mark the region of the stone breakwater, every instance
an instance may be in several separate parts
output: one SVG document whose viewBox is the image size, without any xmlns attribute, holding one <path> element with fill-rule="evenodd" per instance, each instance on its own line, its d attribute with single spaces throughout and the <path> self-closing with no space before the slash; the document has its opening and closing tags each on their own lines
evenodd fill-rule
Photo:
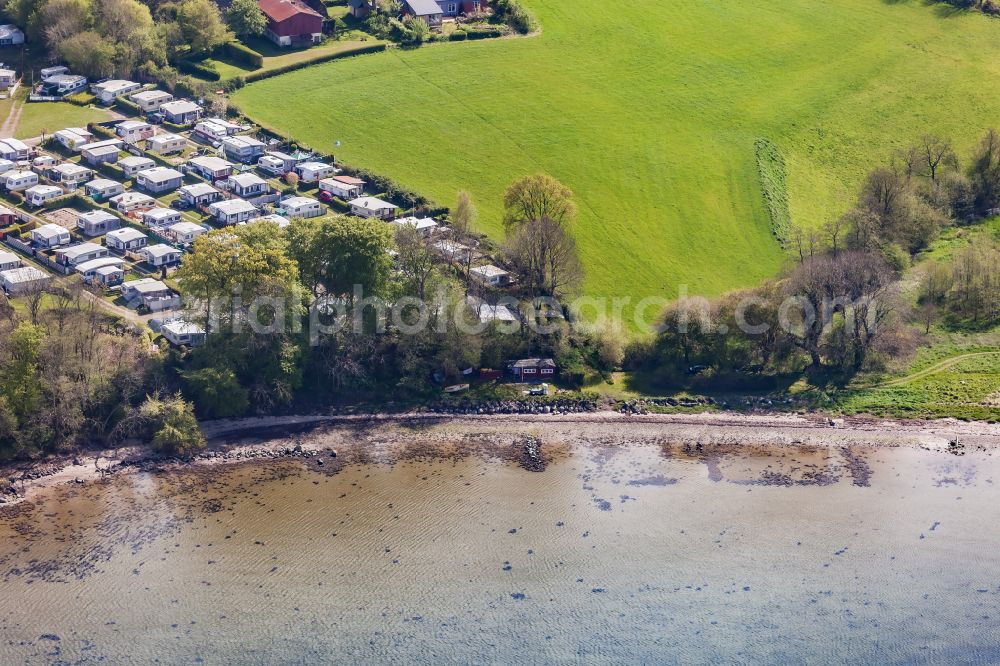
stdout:
<svg viewBox="0 0 1000 666">
<path fill-rule="evenodd" d="M 597 412 L 599 407 L 596 401 L 584 399 L 559 399 L 546 401 L 530 401 L 502 400 L 477 402 L 469 401 L 456 404 L 440 404 L 429 407 L 424 411 L 437 414 L 460 415 L 489 415 L 512 414 L 565 414 Z"/>
</svg>

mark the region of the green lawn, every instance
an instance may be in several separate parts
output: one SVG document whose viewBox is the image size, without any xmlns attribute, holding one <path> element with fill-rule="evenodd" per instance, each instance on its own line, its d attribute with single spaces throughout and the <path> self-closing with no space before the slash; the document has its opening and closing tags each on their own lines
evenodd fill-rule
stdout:
<svg viewBox="0 0 1000 666">
<path fill-rule="evenodd" d="M 235 94 L 235 102 L 254 119 L 329 152 L 339 139 L 338 158 L 383 172 L 447 205 L 463 187 L 473 192 L 482 213 L 482 229 L 500 236 L 500 196 L 510 180 L 527 173 L 547 171 L 574 188 L 580 209 L 577 234 L 588 272 L 587 293 L 600 296 L 677 296 L 679 283 L 707 295 L 754 283 L 776 272 L 786 257 L 771 236 L 754 159 L 754 139 L 767 138 L 777 146 L 787 162 L 791 214 L 798 223 L 819 224 L 845 211 L 865 173 L 926 131 L 946 134 L 966 153 L 982 131 L 1000 118 L 1000 23 L 978 14 L 945 13 L 921 0 L 741 0 L 668 0 L 640 3 L 532 0 L 528 4 L 541 22 L 542 34 L 533 38 L 436 45 L 328 63 L 250 85 Z"/>
<path fill-rule="evenodd" d="M 85 126 L 90 122 L 99 122 L 111 119 L 113 114 L 105 110 L 89 107 L 82 107 L 64 102 L 42 102 L 38 103 L 25 103 L 15 134 L 17 138 L 29 138 L 41 135 L 43 131 L 48 135 L 67 127 L 76 126 Z"/>
</svg>

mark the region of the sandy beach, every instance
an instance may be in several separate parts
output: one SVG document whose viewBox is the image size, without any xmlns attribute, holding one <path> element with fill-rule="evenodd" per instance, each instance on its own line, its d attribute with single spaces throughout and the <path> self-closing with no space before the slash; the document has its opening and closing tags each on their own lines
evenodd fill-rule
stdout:
<svg viewBox="0 0 1000 666">
<path fill-rule="evenodd" d="M 0 495 L 0 507 L 11 506 L 55 486 L 92 481 L 115 474 L 193 466 L 211 466 L 271 458 L 300 457 L 331 472 L 353 462 L 393 461 L 429 453 L 430 446 L 436 455 L 459 456 L 476 453 L 518 461 L 522 453 L 518 443 L 526 437 L 537 438 L 549 455 L 570 443 L 623 444 L 641 442 L 704 446 L 745 447 L 749 446 L 882 447 L 911 447 L 957 454 L 970 450 L 991 452 L 1000 448 L 1000 424 L 952 420 L 908 421 L 864 417 L 836 418 L 823 415 L 762 414 L 750 415 L 728 412 L 636 415 L 606 412 L 554 415 L 469 415 L 455 416 L 423 413 L 285 416 L 217 420 L 201 424 L 209 443 L 205 450 L 185 459 L 157 457 L 148 447 L 134 446 L 8 466 L 1 475 L 9 481 L 8 494 Z"/>
</svg>

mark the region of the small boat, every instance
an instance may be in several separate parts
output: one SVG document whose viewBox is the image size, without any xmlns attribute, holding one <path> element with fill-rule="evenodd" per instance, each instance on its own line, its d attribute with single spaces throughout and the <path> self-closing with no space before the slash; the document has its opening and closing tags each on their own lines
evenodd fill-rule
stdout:
<svg viewBox="0 0 1000 666">
<path fill-rule="evenodd" d="M 455 393 L 465 391 L 469 389 L 470 385 L 466 383 L 467 384 L 458 384 L 449 386 L 443 389 L 447 393 Z"/>
</svg>

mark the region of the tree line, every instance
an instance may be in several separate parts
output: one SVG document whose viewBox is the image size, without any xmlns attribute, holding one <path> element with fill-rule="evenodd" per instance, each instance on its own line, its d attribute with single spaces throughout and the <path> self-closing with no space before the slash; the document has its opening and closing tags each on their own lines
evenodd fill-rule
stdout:
<svg viewBox="0 0 1000 666">
<path fill-rule="evenodd" d="M 44 46 L 49 62 L 63 61 L 75 72 L 95 78 L 115 77 L 160 80 L 173 85 L 178 79 L 178 66 L 184 60 L 203 56 L 237 36 L 242 37 L 263 34 L 267 22 L 255 0 L 234 0 L 224 14 L 213 0 L 5 0 L 3 10 L 8 19 L 24 28 L 30 43 Z"/>
</svg>

